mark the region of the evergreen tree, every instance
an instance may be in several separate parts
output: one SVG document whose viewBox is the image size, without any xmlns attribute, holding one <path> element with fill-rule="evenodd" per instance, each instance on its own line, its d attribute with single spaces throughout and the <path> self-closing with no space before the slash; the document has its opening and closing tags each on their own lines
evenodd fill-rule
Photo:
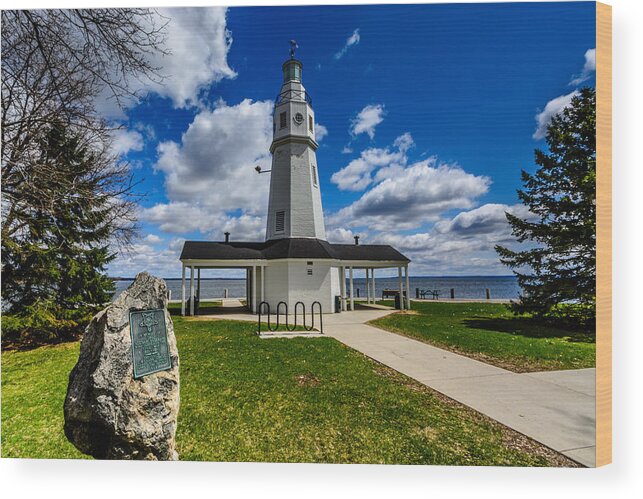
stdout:
<svg viewBox="0 0 643 499">
<path fill-rule="evenodd" d="M 112 154 L 113 130 L 95 104 L 107 98 L 123 107 L 139 98 L 140 81 L 162 83 L 164 76 L 153 62 L 169 51 L 165 46 L 168 20 L 153 9 L 82 9 L 2 10 L 0 101 L 0 158 L 2 205 L 1 243 L 2 247 L 2 346 L 29 341 L 58 340 L 80 332 L 92 309 L 109 298 L 111 283 L 103 274 L 105 266 L 113 256 L 107 246 L 117 251 L 129 248 L 137 232 L 136 217 L 137 211 L 131 169 Z"/>
<path fill-rule="evenodd" d="M 69 135 L 64 126 L 57 124 L 50 129 L 41 144 L 38 162 L 46 170 L 56 172 L 56 176 L 37 175 L 24 181 L 22 195 L 30 209 L 21 215 L 26 222 L 20 233 L 20 238 L 3 238 L 3 266 L 2 293 L 9 317 L 6 341 L 39 342 L 72 338 L 80 333 L 97 307 L 109 301 L 114 289 L 113 283 L 105 274 L 105 266 L 115 257 L 109 250 L 109 240 L 113 230 L 111 216 L 113 200 L 110 192 L 103 192 L 104 176 L 96 173 L 105 169 L 96 166 L 109 160 L 102 151 L 93 151 L 82 143 L 80 136 Z M 49 193 L 45 198 L 30 195 L 45 191 Z"/>
<path fill-rule="evenodd" d="M 517 250 L 496 246 L 501 262 L 513 269 L 522 290 L 519 302 L 513 304 L 514 311 L 531 313 L 537 316 L 570 317 L 590 324 L 595 318 L 596 268 L 596 134 L 595 89 L 583 88 L 561 112 L 552 118 L 547 130 L 546 139 L 548 151 L 535 150 L 535 161 L 539 168 L 533 175 L 522 170 L 523 189 L 518 191 L 519 198 L 528 207 L 534 218 L 522 219 L 508 213 L 507 218 L 519 243 L 530 242 L 527 249 Z"/>
</svg>

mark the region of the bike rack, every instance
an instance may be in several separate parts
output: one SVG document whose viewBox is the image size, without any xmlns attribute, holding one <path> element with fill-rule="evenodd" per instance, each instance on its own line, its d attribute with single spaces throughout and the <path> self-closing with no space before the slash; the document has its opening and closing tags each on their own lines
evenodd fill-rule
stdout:
<svg viewBox="0 0 643 499">
<path fill-rule="evenodd" d="M 277 304 L 276 316 L 276 323 L 271 325 L 271 308 L 269 302 L 263 301 L 258 305 L 258 334 L 262 334 L 262 322 L 261 322 L 263 310 L 267 307 L 267 326 L 269 332 L 277 332 L 280 325 L 280 319 L 282 307 L 285 308 L 285 327 L 288 332 L 294 332 L 297 327 L 297 319 L 299 307 L 302 311 L 302 324 L 305 331 L 312 332 L 315 327 L 315 307 L 317 304 L 318 310 L 320 327 L 318 332 L 323 334 L 323 317 L 322 306 L 320 302 L 316 301 L 311 304 L 311 326 L 306 325 L 306 311 L 305 304 L 301 301 L 295 302 L 294 313 L 294 323 L 291 327 L 289 323 L 288 304 L 282 301 Z"/>
</svg>

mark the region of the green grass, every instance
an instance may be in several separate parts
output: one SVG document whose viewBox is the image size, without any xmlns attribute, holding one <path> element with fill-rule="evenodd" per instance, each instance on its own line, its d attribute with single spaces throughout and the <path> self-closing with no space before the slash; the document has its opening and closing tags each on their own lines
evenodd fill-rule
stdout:
<svg viewBox="0 0 643 499">
<path fill-rule="evenodd" d="M 199 315 L 205 315 L 213 313 L 216 313 L 218 308 L 222 306 L 222 301 L 204 301 L 200 302 L 198 311 Z M 171 315 L 180 315 L 181 311 L 181 303 L 168 303 L 168 309 Z"/>
<path fill-rule="evenodd" d="M 75 458 L 82 458 L 86 457 L 68 442 L 63 432 L 63 407 L 69 374 L 78 359 L 79 349 L 79 342 L 75 342 L 21 352 L 16 351 L 2 352 L 2 457 Z"/>
<path fill-rule="evenodd" d="M 553 452 L 387 368 L 329 338 L 260 339 L 255 334 L 256 324 L 230 321 L 212 321 L 176 317 L 174 321 L 181 362 L 181 404 L 176 438 L 181 460 L 366 463 L 459 464 L 465 465 L 542 465 L 569 464 Z M 78 342 L 24 352 L 2 352 L 2 457 L 82 457 L 63 436 L 62 408 L 69 373 L 78 356 Z"/>
<path fill-rule="evenodd" d="M 528 317 L 517 317 L 502 304 L 413 302 L 411 313 L 395 314 L 373 321 L 373 325 L 478 359 L 491 364 L 518 372 L 586 368 L 595 366 L 595 335 L 562 329 L 542 324 Z"/>
</svg>

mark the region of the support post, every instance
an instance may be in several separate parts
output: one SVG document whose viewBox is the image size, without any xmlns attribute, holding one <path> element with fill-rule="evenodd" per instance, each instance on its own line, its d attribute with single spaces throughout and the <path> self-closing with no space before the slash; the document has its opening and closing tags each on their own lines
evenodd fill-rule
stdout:
<svg viewBox="0 0 643 499">
<path fill-rule="evenodd" d="M 375 268 L 371 268 L 371 278 L 372 290 L 371 294 L 372 298 L 372 303 L 375 304 L 376 302 L 375 282 L 374 273 Z"/>
<path fill-rule="evenodd" d="M 408 263 L 405 267 L 405 277 L 406 285 L 405 283 L 406 291 L 406 306 L 407 310 L 411 310 L 410 297 L 409 274 L 408 265 Z"/>
<path fill-rule="evenodd" d="M 256 272 L 257 267 L 253 264 L 252 271 L 252 298 L 251 311 L 252 313 L 256 313 L 256 306 L 257 288 L 256 284 L 257 276 L 257 270 Z"/>
<path fill-rule="evenodd" d="M 261 266 L 260 269 L 261 276 L 260 277 L 261 287 L 260 298 L 261 298 L 260 302 L 262 302 L 266 299 L 264 298 L 265 294 L 265 266 Z"/>
<path fill-rule="evenodd" d="M 346 312 L 346 280 L 345 267 L 341 266 L 339 270 L 340 272 L 340 296 L 341 310 Z"/>
<path fill-rule="evenodd" d="M 350 298 L 350 305 L 351 311 L 354 311 L 354 291 L 353 272 L 353 268 L 351 265 L 349 268 L 349 278 Z"/>
<path fill-rule="evenodd" d="M 404 310 L 404 298 L 403 294 L 402 273 L 402 268 L 400 265 L 398 268 L 398 280 L 399 296 L 400 310 Z"/>
<path fill-rule="evenodd" d="M 185 307 L 186 293 L 185 272 L 185 265 L 182 265 L 182 288 L 181 309 L 181 315 L 184 316 L 186 312 Z"/>
<path fill-rule="evenodd" d="M 190 266 L 190 308 L 189 315 L 193 316 L 194 314 L 194 272 L 194 266 Z"/>
<path fill-rule="evenodd" d="M 200 298 L 201 282 L 201 268 L 198 268 L 197 271 L 197 290 L 196 294 L 198 298 L 199 303 L 200 302 Z M 198 308 L 197 311 L 198 313 Z"/>
<path fill-rule="evenodd" d="M 250 285 L 250 268 L 246 267 L 246 300 L 247 306 L 250 310 L 251 297 Z"/>
<path fill-rule="evenodd" d="M 365 270 L 365 275 L 366 295 L 366 300 L 367 304 L 370 304 L 371 300 L 370 293 L 370 271 L 367 267 Z"/>
</svg>

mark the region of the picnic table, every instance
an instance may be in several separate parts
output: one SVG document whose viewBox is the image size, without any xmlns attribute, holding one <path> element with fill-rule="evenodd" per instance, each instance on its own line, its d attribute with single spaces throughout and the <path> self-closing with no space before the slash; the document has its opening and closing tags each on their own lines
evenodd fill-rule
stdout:
<svg viewBox="0 0 643 499">
<path fill-rule="evenodd" d="M 430 298 L 435 300 L 439 299 L 440 291 L 438 290 L 424 289 L 426 290 L 419 290 L 419 294 L 420 298 L 425 299 L 427 298 L 427 295 L 430 295 Z"/>
</svg>

